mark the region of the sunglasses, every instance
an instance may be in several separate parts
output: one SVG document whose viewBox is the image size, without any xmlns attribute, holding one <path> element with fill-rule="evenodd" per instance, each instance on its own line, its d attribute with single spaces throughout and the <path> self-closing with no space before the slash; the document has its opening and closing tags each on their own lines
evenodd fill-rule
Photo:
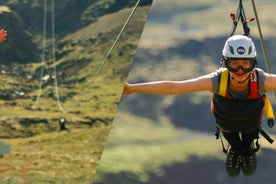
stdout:
<svg viewBox="0 0 276 184">
<path fill-rule="evenodd" d="M 237 59 L 229 58 L 231 59 L 226 59 L 225 62 L 226 67 L 230 72 L 234 72 L 235 73 L 239 71 L 240 69 L 245 73 L 251 72 L 255 66 L 255 60 L 249 59 Z"/>
</svg>

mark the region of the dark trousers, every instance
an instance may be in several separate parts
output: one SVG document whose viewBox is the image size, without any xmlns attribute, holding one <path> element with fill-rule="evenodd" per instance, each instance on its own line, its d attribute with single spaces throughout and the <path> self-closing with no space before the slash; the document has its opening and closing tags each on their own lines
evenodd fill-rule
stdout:
<svg viewBox="0 0 276 184">
<path fill-rule="evenodd" d="M 233 150 L 237 151 L 241 151 L 249 150 L 251 147 L 254 140 L 255 139 L 259 138 L 259 128 L 256 129 L 250 132 L 223 132 L 223 134 L 225 138 L 228 142 Z"/>
</svg>

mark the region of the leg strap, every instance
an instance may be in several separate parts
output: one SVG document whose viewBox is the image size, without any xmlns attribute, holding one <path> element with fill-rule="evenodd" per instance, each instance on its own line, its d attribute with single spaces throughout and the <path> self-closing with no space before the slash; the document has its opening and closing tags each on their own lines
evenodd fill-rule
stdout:
<svg viewBox="0 0 276 184">
<path fill-rule="evenodd" d="M 219 127 L 217 125 L 216 129 L 217 127 L 216 134 L 215 132 L 216 139 L 220 139 L 222 147 L 222 151 L 226 154 L 227 154 L 227 150 L 224 145 L 221 134 L 221 131 Z"/>
<path fill-rule="evenodd" d="M 275 140 L 271 139 L 271 138 L 260 126 L 260 133 L 268 142 L 272 144 L 274 141 Z"/>
</svg>

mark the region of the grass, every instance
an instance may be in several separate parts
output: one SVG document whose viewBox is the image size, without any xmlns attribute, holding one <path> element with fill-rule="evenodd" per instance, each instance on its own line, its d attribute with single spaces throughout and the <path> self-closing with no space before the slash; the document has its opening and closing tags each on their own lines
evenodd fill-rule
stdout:
<svg viewBox="0 0 276 184">
<path fill-rule="evenodd" d="M 24 183 L 34 177 L 37 184 L 43 181 L 51 181 L 54 183 L 60 183 L 61 180 L 65 180 L 70 183 L 73 183 L 84 179 L 86 183 L 90 182 L 93 177 L 95 168 L 97 167 L 106 138 L 108 134 L 109 127 L 101 126 L 99 127 L 93 127 L 89 129 L 81 130 L 75 130 L 70 133 L 65 132 L 44 134 L 39 136 L 22 139 L 7 139 L 9 140 L 2 139 L 2 141 L 8 143 L 11 147 L 11 153 L 0 160 L 2 181 L 8 181 L 12 178 L 16 178 L 19 183 Z"/>
<path fill-rule="evenodd" d="M 93 25 L 67 37 L 63 41 L 67 43 L 58 52 L 64 54 L 64 57 L 58 60 L 58 67 L 62 64 L 75 60 L 78 61 L 83 57 L 90 61 L 88 65 L 83 69 L 78 70 L 70 75 L 65 79 L 78 79 L 85 77 L 84 81 L 69 85 L 59 83 L 58 89 L 61 99 L 66 98 L 60 101 L 66 113 L 60 111 L 55 95 L 55 87 L 53 82 L 42 89 L 42 94 L 38 106 L 33 108 L 35 96 L 37 95 L 38 85 L 37 81 L 33 83 L 23 77 L 9 76 L 5 82 L 9 89 L 30 85 L 31 91 L 23 98 L 0 102 L 1 123 L 6 126 L 2 128 L 0 134 L 2 138 L 1 141 L 11 146 L 11 153 L 0 159 L 0 183 L 77 183 L 81 182 L 86 183 L 90 183 L 93 179 L 97 165 L 98 165 L 111 124 L 113 118 L 115 114 L 125 79 L 132 60 L 139 37 L 142 30 L 142 26 L 149 7 L 142 7 L 133 19 L 135 26 L 127 29 L 117 46 L 113 51 L 111 57 L 106 64 L 95 81 L 91 81 L 100 62 L 102 61 L 107 49 L 111 47 L 119 30 L 122 26 L 126 17 L 130 13 L 131 9 L 123 10 L 114 14 L 100 18 L 98 22 Z M 63 115 L 67 120 L 71 133 L 66 132 L 58 132 L 59 127 L 58 120 Z M 20 125 L 19 121 L 25 118 L 42 120 L 46 119 L 48 123 L 39 122 L 35 125 L 27 126 Z M 32 73 L 39 65 L 36 64 L 27 66 L 26 73 Z M 96 42 L 90 43 L 89 38 L 94 38 Z M 46 66 L 49 71 L 53 65 L 49 64 Z M 106 41 L 99 40 L 99 32 L 104 40 Z M 99 25 L 106 26 L 101 29 L 98 31 Z M 30 132 L 35 134 L 32 136 L 26 136 Z M 72 92 L 76 93 L 73 97 L 69 96 Z"/>
</svg>

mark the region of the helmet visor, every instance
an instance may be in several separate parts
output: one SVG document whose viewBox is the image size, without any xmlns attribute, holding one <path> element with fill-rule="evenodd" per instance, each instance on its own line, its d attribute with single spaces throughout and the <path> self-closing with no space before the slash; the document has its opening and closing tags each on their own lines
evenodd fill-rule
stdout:
<svg viewBox="0 0 276 184">
<path fill-rule="evenodd" d="M 251 59 L 246 59 L 242 58 L 244 59 L 232 58 L 230 58 L 225 61 L 226 68 L 230 71 L 235 73 L 239 71 L 240 68 L 243 72 L 247 73 L 252 71 L 255 66 L 255 61 Z"/>
</svg>

